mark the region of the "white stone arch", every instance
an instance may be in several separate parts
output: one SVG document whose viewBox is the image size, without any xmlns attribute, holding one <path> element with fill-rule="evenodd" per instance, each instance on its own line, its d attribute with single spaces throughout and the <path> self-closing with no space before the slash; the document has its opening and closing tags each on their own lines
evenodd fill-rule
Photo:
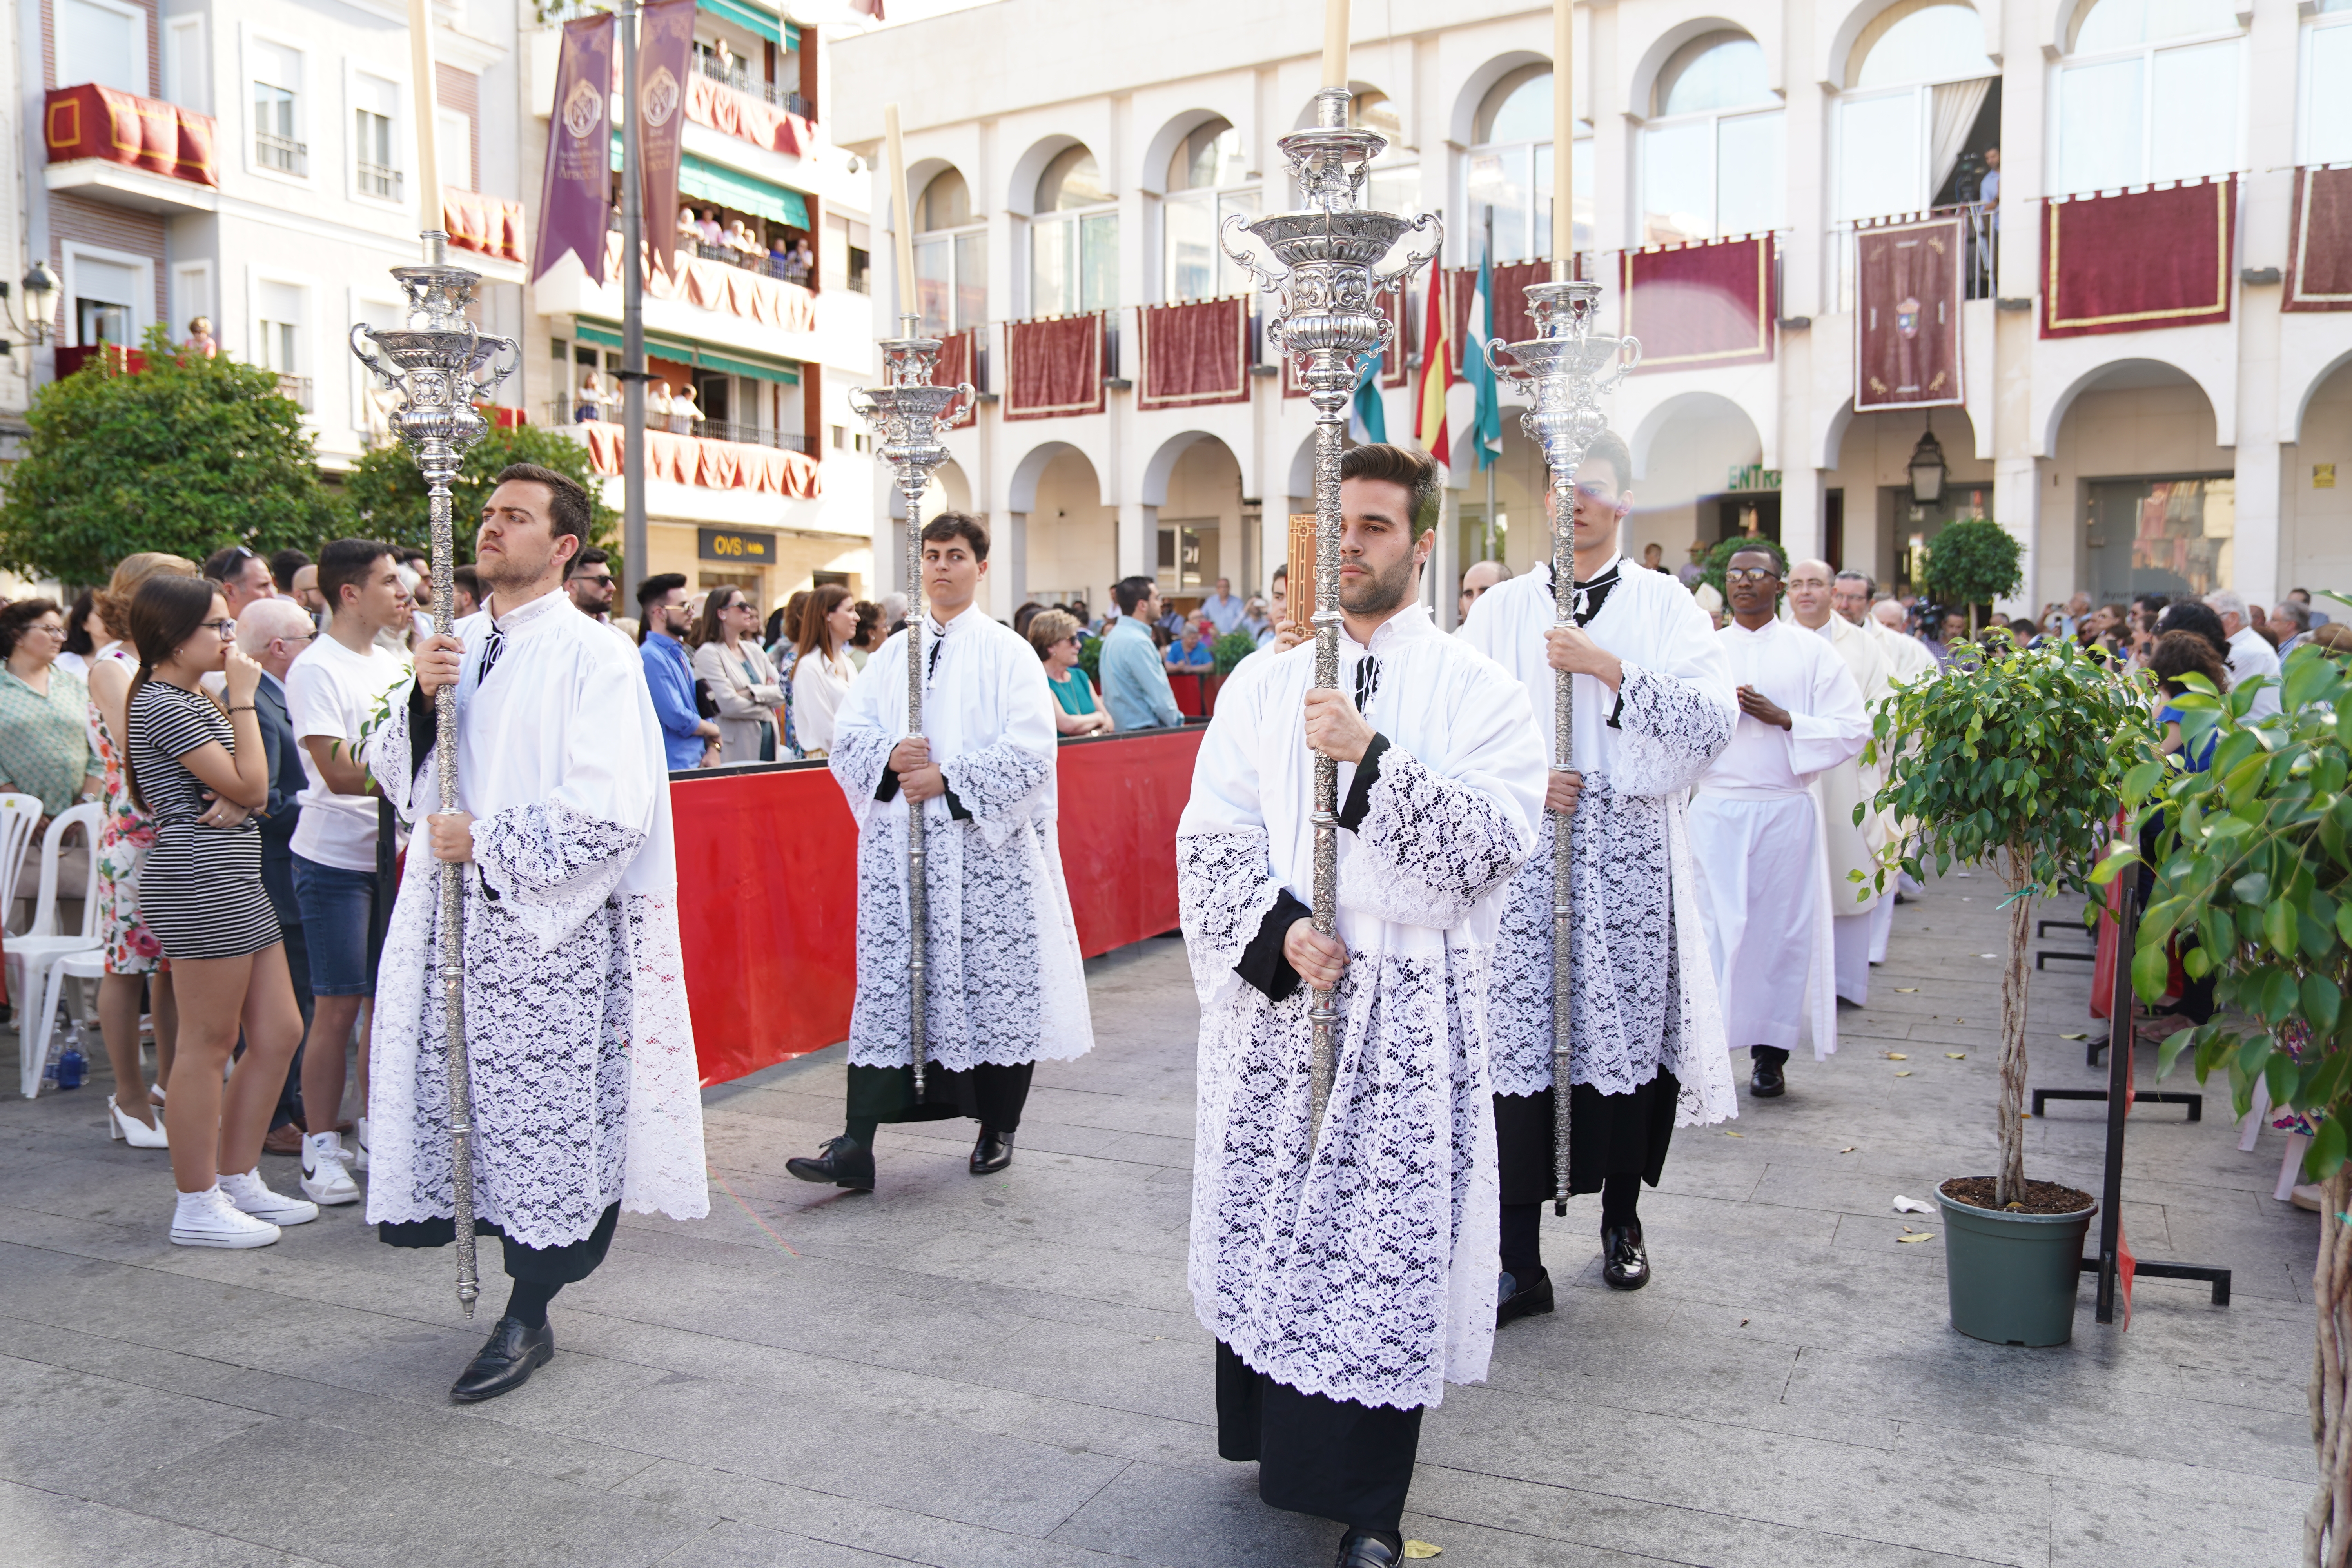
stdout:
<svg viewBox="0 0 2352 1568">
<path fill-rule="evenodd" d="M 1197 129 L 1210 121 L 1222 121 L 1245 132 L 1243 120 L 1233 113 L 1216 108 L 1201 107 L 1184 110 L 1168 118 L 1145 146 L 1142 163 L 1135 177 L 1138 188 L 1151 195 L 1167 195 L 1167 170 L 1179 144 Z"/>
<path fill-rule="evenodd" d="M 1224 449 L 1239 466 L 1242 457 L 1225 438 L 1211 431 L 1192 428 L 1171 436 L 1160 443 L 1144 465 L 1139 499 L 1143 505 L 1155 508 L 1165 505 L 1171 479 L 1181 459 L 1192 447 L 1203 442 L 1213 442 Z"/>
<path fill-rule="evenodd" d="M 1693 388 L 1674 393 L 1644 410 L 1627 437 L 1637 481 L 1649 478 L 1654 446 L 1670 424 L 1685 416 L 1717 416 L 1728 411 L 1748 428 L 1760 452 L 1769 454 L 1763 434 L 1751 411 L 1738 401 L 1717 391 Z"/>
<path fill-rule="evenodd" d="M 2122 354 L 2100 361 L 2074 375 L 2041 412 L 2037 431 L 2040 440 L 2039 457 L 2056 453 L 2058 439 L 2073 403 L 2085 392 L 2093 391 L 2119 373 L 2157 371 L 2164 373 L 2163 380 L 2194 385 L 2203 396 L 2215 421 L 2216 444 L 2227 447 L 2235 446 L 2234 421 L 2225 422 L 2221 412 L 2234 402 L 2234 389 L 2217 389 L 2187 364 L 2149 354 Z"/>
<path fill-rule="evenodd" d="M 1006 210 L 1025 216 L 1036 216 L 1035 205 L 1038 184 L 1051 161 L 1071 146 L 1085 146 L 1096 160 L 1097 167 L 1116 190 L 1118 171 L 1105 164 L 1100 153 L 1078 136 L 1054 132 L 1037 139 L 1014 161 L 1009 175 L 1005 195 Z"/>
<path fill-rule="evenodd" d="M 1857 416 L 1853 397 L 1849 395 L 1826 417 L 1815 444 L 1815 467 L 1824 470 L 1835 470 L 1840 468 L 1843 444 Z"/>
<path fill-rule="evenodd" d="M 1784 74 L 1777 15 L 1761 14 L 1744 21 L 1710 9 L 1666 25 L 1640 48 L 1628 84 L 1624 105 L 1627 113 L 1637 121 L 1651 119 L 1654 90 L 1660 73 L 1677 50 L 1697 37 L 1717 31 L 1734 32 L 1756 40 L 1763 51 L 1767 88 L 1785 101 Z"/>
<path fill-rule="evenodd" d="M 2280 437 L 2282 443 L 2299 443 L 2301 430 L 2312 403 L 2323 387 L 2337 374 L 2352 366 L 2352 348 L 2347 348 L 2328 361 L 2308 378 L 2299 390 L 2292 407 L 2290 418 Z"/>
<path fill-rule="evenodd" d="M 1879 17 L 1893 9 L 1924 9 L 1930 5 L 1960 4 L 1977 12 L 1985 32 L 1985 53 L 1998 65 L 2003 62 L 2000 28 L 2001 24 L 2001 0 L 1859 0 L 1827 36 L 1824 49 L 1816 63 L 1817 79 L 1823 87 L 1839 91 L 1851 86 L 1853 53 L 1863 31 Z"/>
<path fill-rule="evenodd" d="M 1529 65 L 1553 66 L 1550 55 L 1528 48 L 1498 53 L 1479 66 L 1463 80 L 1448 117 L 1448 137 L 1465 149 L 1475 143 L 1477 113 L 1488 94 L 1505 77 Z"/>
<path fill-rule="evenodd" d="M 1080 443 L 1051 438 L 1031 447 L 1011 467 L 1004 510 L 1024 514 L 1035 510 L 1037 487 L 1047 468 L 1059 457 L 1074 454 L 1085 459 L 1095 475 L 1100 503 L 1108 508 L 1116 504 L 1112 497 L 1102 492 L 1103 478 L 1108 469 L 1107 455 Z"/>
</svg>

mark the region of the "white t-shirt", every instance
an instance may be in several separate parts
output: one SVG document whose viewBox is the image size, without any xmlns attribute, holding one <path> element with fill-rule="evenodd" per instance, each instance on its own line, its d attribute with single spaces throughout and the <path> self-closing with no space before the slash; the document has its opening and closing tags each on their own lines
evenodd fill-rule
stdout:
<svg viewBox="0 0 2352 1568">
<path fill-rule="evenodd" d="M 355 754 L 365 734 L 381 722 L 387 696 L 409 679 L 409 664 L 372 641 L 364 654 L 354 653 L 330 635 L 320 635 L 290 667 L 285 681 L 289 716 L 299 742 L 316 736 L 340 741 L 346 754 Z M 303 745 L 302 761 L 309 784 L 299 796 L 302 812 L 289 846 L 295 854 L 319 864 L 358 872 L 375 869 L 378 809 L 375 796 L 336 794 L 327 785 L 309 746 Z"/>
</svg>

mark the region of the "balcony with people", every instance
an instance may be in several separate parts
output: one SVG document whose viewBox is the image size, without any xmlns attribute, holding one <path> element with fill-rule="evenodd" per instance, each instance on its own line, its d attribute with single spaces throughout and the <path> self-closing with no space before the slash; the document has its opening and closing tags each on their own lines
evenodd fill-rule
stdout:
<svg viewBox="0 0 2352 1568">
<path fill-rule="evenodd" d="M 693 67 L 686 89 L 685 109 L 687 121 L 778 154 L 804 157 L 815 145 L 815 34 L 740 0 L 702 0 L 696 17 Z"/>
</svg>

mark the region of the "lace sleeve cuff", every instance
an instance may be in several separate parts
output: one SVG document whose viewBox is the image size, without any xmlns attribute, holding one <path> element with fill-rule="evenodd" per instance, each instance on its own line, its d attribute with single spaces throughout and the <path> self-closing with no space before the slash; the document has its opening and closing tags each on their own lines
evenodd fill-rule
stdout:
<svg viewBox="0 0 2352 1568">
<path fill-rule="evenodd" d="M 415 821 L 413 803 L 424 796 L 418 784 L 430 755 L 437 729 L 435 710 L 412 680 L 404 695 L 396 691 L 389 702 L 384 719 L 364 741 L 362 760 L 403 823 Z"/>
<path fill-rule="evenodd" d="M 1396 923 L 1443 929 L 1458 923 L 1480 898 L 1514 873 L 1529 850 L 1530 832 L 1511 802 L 1489 792 L 1432 773 L 1410 752 L 1391 745 L 1381 752 L 1379 778 L 1369 793 L 1370 808 L 1357 834 L 1355 849 L 1340 867 L 1340 903 Z"/>
<path fill-rule="evenodd" d="M 1008 742 L 999 742 L 942 764 L 950 817 L 975 822 L 992 846 L 1001 846 L 1017 826 L 1030 818 L 1033 806 L 1040 802 L 1053 777 L 1054 758 L 1040 756 Z"/>
<path fill-rule="evenodd" d="M 1272 874 L 1267 834 L 1261 827 L 1244 830 L 1180 834 L 1176 842 L 1180 917 L 1200 1002 L 1205 1007 L 1225 999 L 1244 982 L 1241 964 L 1265 928 L 1266 918 L 1286 891 Z"/>
<path fill-rule="evenodd" d="M 1614 720 L 1620 731 L 1617 766 L 1609 782 L 1619 795 L 1657 797 L 1690 788 L 1729 739 L 1737 715 L 1710 700 L 1694 684 L 1632 665 L 1626 666 Z"/>
<path fill-rule="evenodd" d="M 538 803 L 501 812 L 474 824 L 474 852 L 485 887 L 502 899 L 550 952 L 611 895 L 646 840 L 645 832 L 581 814 L 558 803 Z"/>
<path fill-rule="evenodd" d="M 1288 929 L 1299 919 L 1311 917 L 1312 910 L 1284 889 L 1278 890 L 1275 903 L 1263 916 L 1256 932 L 1234 967 L 1234 972 L 1272 1001 L 1279 1004 L 1297 990 L 1301 978 L 1286 955 L 1284 945 Z"/>
<path fill-rule="evenodd" d="M 845 728 L 838 731 L 828 759 L 828 767 L 840 785 L 854 816 L 862 826 L 873 802 L 890 800 L 897 793 L 897 779 L 886 764 L 890 744 L 878 733 L 869 731 Z"/>
</svg>

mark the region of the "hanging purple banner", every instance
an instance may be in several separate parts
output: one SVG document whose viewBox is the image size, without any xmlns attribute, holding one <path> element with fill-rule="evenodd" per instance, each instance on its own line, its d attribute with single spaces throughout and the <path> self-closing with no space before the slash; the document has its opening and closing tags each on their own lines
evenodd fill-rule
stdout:
<svg viewBox="0 0 2352 1568">
<path fill-rule="evenodd" d="M 601 280 L 611 195 L 607 106 L 613 67 L 615 17 L 607 12 L 565 23 L 543 178 L 540 225 L 532 281 L 545 274 L 565 254 L 576 255 L 593 280 Z"/>
<path fill-rule="evenodd" d="M 676 276 L 677 216 L 687 81 L 692 67 L 693 22 L 698 0 L 656 0 L 643 9 L 640 37 L 639 153 L 645 242 L 664 270 Z"/>
</svg>

